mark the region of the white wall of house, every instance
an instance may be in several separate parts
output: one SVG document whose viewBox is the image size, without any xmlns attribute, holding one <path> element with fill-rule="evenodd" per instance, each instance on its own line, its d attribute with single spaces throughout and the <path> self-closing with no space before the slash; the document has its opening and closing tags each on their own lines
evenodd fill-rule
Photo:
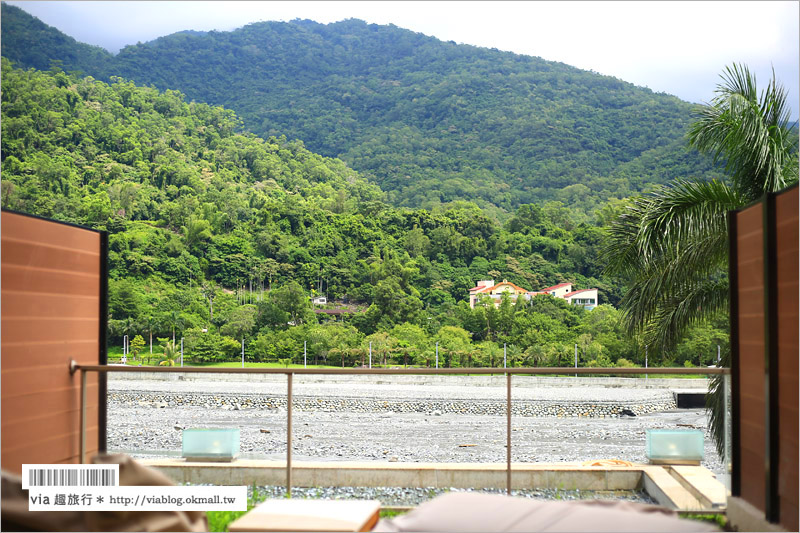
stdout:
<svg viewBox="0 0 800 533">
<path fill-rule="evenodd" d="M 571 284 L 567 284 L 552 290 L 546 291 L 549 293 L 558 298 L 564 298 L 566 294 L 567 294 L 573 291 Z"/>
<path fill-rule="evenodd" d="M 590 309 L 595 307 L 599 304 L 598 295 L 598 289 L 589 289 L 580 291 L 566 298 L 570 304 L 579 305 Z"/>
</svg>

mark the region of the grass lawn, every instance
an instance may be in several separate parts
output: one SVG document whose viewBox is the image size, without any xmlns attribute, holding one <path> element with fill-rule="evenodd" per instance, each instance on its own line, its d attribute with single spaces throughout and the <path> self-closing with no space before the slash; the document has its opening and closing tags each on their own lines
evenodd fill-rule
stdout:
<svg viewBox="0 0 800 533">
<path fill-rule="evenodd" d="M 244 366 L 247 368 L 286 368 L 285 365 L 275 362 L 249 362 L 245 361 Z M 230 368 L 241 368 L 242 364 L 240 359 L 239 361 L 232 361 L 210 364 L 192 365 L 195 366 L 209 367 Z M 307 368 L 342 368 L 337 366 L 307 364 Z M 304 368 L 304 364 L 290 364 L 288 368 Z"/>
<path fill-rule="evenodd" d="M 150 360 L 150 365 L 145 364 L 149 353 L 149 345 L 146 345 L 137 362 L 129 355 L 127 363 L 130 366 L 138 366 L 140 362 L 145 366 L 157 366 L 161 356 L 158 346 L 154 345 L 154 350 Z M 185 361 L 185 366 L 232 368 L 241 368 L 241 360 L 216 363 L 198 364 L 190 364 L 187 357 Z M 648 379 L 700 379 L 708 377 L 700 374 L 680 374 L 660 375 L 650 374 Z M 108 346 L 107 350 L 109 363 L 118 363 L 123 353 L 122 346 Z M 251 362 L 245 361 L 245 368 L 287 368 L 278 362 Z M 318 365 L 308 364 L 306 368 L 341 368 L 341 365 Z M 626 377 L 623 375 L 590 375 L 582 374 L 578 377 Z M 551 374 L 552 377 L 571 377 L 575 374 Z M 303 364 L 290 364 L 288 368 L 304 368 Z M 630 378 L 643 378 L 643 375 L 631 375 Z M 502 374 L 503 368 L 497 368 L 498 374 Z M 381 368 L 381 365 L 373 365 L 374 368 Z M 386 365 L 393 367 L 403 365 Z"/>
</svg>

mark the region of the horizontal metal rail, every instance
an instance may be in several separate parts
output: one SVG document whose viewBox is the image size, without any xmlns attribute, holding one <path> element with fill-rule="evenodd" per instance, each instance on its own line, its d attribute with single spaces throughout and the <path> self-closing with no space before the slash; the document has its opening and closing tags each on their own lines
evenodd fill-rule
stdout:
<svg viewBox="0 0 800 533">
<path fill-rule="evenodd" d="M 490 374 L 540 375 L 559 374 L 569 375 L 580 374 L 588 374 L 634 375 L 641 374 L 680 375 L 709 375 L 730 374 L 730 368 L 688 368 L 684 367 L 666 368 L 592 368 L 554 367 L 476 368 L 371 368 L 275 368 L 201 367 L 146 367 L 115 365 L 85 365 L 75 364 L 70 366 L 73 371 L 116 372 L 191 373 L 228 374 L 300 374 L 323 375 L 438 375 L 471 374 L 479 375 Z"/>
<path fill-rule="evenodd" d="M 540 367 L 501 368 L 373 368 L 251 368 L 189 367 L 146 367 L 114 365 L 79 365 L 74 361 L 70 361 L 70 373 L 81 371 L 81 431 L 80 438 L 81 462 L 85 462 L 85 413 L 86 401 L 85 394 L 87 372 L 107 373 L 112 372 L 128 372 L 218 374 L 285 374 L 287 378 L 287 433 L 286 476 L 287 492 L 291 497 L 292 481 L 292 404 L 293 374 L 316 375 L 461 375 L 465 374 L 480 375 L 506 375 L 507 396 L 506 415 L 506 474 L 507 494 L 511 494 L 511 390 L 512 375 L 584 374 L 588 375 L 607 374 L 627 375 L 648 374 L 675 375 L 726 375 L 730 373 L 729 368 L 603 368 Z"/>
</svg>

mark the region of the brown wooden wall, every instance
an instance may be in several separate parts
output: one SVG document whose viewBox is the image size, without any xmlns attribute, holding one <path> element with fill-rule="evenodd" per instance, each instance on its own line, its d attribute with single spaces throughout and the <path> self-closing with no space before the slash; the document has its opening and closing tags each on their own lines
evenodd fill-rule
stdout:
<svg viewBox="0 0 800 533">
<path fill-rule="evenodd" d="M 738 252 L 738 274 L 737 284 L 739 308 L 738 319 L 739 343 L 739 430 L 741 479 L 748 481 L 741 484 L 741 496 L 761 510 L 765 511 L 765 480 L 764 471 L 765 449 L 765 435 L 764 415 L 765 411 L 764 362 L 765 355 L 764 336 L 765 317 L 764 312 L 763 209 L 760 203 L 737 213 L 737 226 L 736 245 Z"/>
<path fill-rule="evenodd" d="M 2 357 L 0 400 L 2 412 L 1 461 L 4 470 L 19 473 L 23 463 L 80 463 L 80 372 L 70 375 L 69 360 L 84 364 L 105 363 L 105 337 L 101 312 L 105 307 L 106 268 L 103 263 L 106 257 L 102 246 L 105 235 L 92 230 L 4 211 L 0 220 L 2 249 L 1 274 L 2 338 L 0 342 Z M 98 444 L 101 430 L 104 440 L 105 416 L 104 390 L 102 403 L 97 373 L 89 373 L 87 381 L 87 459 L 101 448 Z"/>
<path fill-rule="evenodd" d="M 798 459 L 800 452 L 798 445 L 799 366 L 800 350 L 798 343 L 799 306 L 798 297 L 799 248 L 798 223 L 798 187 L 765 197 L 763 201 L 732 214 L 730 242 L 731 248 L 731 334 L 734 411 L 733 492 L 763 512 L 768 520 L 778 523 L 789 531 L 798 531 Z"/>
<path fill-rule="evenodd" d="M 776 273 L 777 343 L 779 372 L 778 381 L 778 398 L 779 410 L 778 417 L 779 437 L 778 486 L 780 522 L 788 531 L 798 531 L 798 513 L 798 459 L 800 452 L 798 445 L 798 405 L 800 398 L 798 383 L 799 374 L 798 359 L 800 352 L 798 341 L 799 305 L 798 297 L 799 247 L 798 191 L 796 187 L 792 192 L 777 196 L 775 200 L 776 240 Z"/>
</svg>

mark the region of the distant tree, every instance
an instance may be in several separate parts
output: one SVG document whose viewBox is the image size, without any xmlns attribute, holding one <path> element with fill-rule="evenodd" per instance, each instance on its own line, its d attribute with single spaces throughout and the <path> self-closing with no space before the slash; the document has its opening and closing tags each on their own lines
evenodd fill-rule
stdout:
<svg viewBox="0 0 800 533">
<path fill-rule="evenodd" d="M 221 329 L 221 333 L 237 338 L 242 340 L 250 334 L 255 327 L 257 310 L 256 305 L 246 304 L 233 309 L 228 315 L 226 324 Z"/>
<path fill-rule="evenodd" d="M 439 343 L 439 350 L 444 359 L 444 366 L 449 367 L 453 366 L 454 356 L 462 353 L 465 354 L 471 352 L 473 348 L 470 333 L 460 327 L 450 326 L 443 326 L 437 333 L 435 338 Z"/>
<path fill-rule="evenodd" d="M 143 325 L 149 334 L 149 343 L 150 349 L 148 358 L 148 362 L 153 353 L 153 335 L 154 331 L 161 327 L 161 323 L 158 317 L 150 314 L 144 318 Z"/>
<path fill-rule="evenodd" d="M 176 360 L 180 352 L 176 347 L 174 341 L 170 342 L 165 342 L 163 345 L 163 357 L 159 364 L 161 366 L 175 366 Z"/>
<path fill-rule="evenodd" d="M 213 322 L 213 302 L 217 295 L 216 287 L 211 283 L 204 283 L 201 290 L 204 297 L 208 300 L 209 304 L 209 323 Z"/>
<path fill-rule="evenodd" d="M 133 359 L 136 360 L 139 355 L 144 347 L 145 346 L 145 342 L 141 335 L 136 335 L 130 342 L 130 351 L 133 355 Z"/>
<path fill-rule="evenodd" d="M 292 281 L 271 292 L 271 300 L 283 311 L 289 314 L 294 325 L 301 325 L 304 318 L 305 312 L 309 307 L 309 301 L 302 287 L 296 282 Z"/>
<path fill-rule="evenodd" d="M 179 310 L 173 309 L 166 314 L 164 321 L 171 328 L 172 332 L 172 343 L 174 344 L 176 341 L 175 330 L 183 328 L 184 321 L 180 314 Z"/>
</svg>

